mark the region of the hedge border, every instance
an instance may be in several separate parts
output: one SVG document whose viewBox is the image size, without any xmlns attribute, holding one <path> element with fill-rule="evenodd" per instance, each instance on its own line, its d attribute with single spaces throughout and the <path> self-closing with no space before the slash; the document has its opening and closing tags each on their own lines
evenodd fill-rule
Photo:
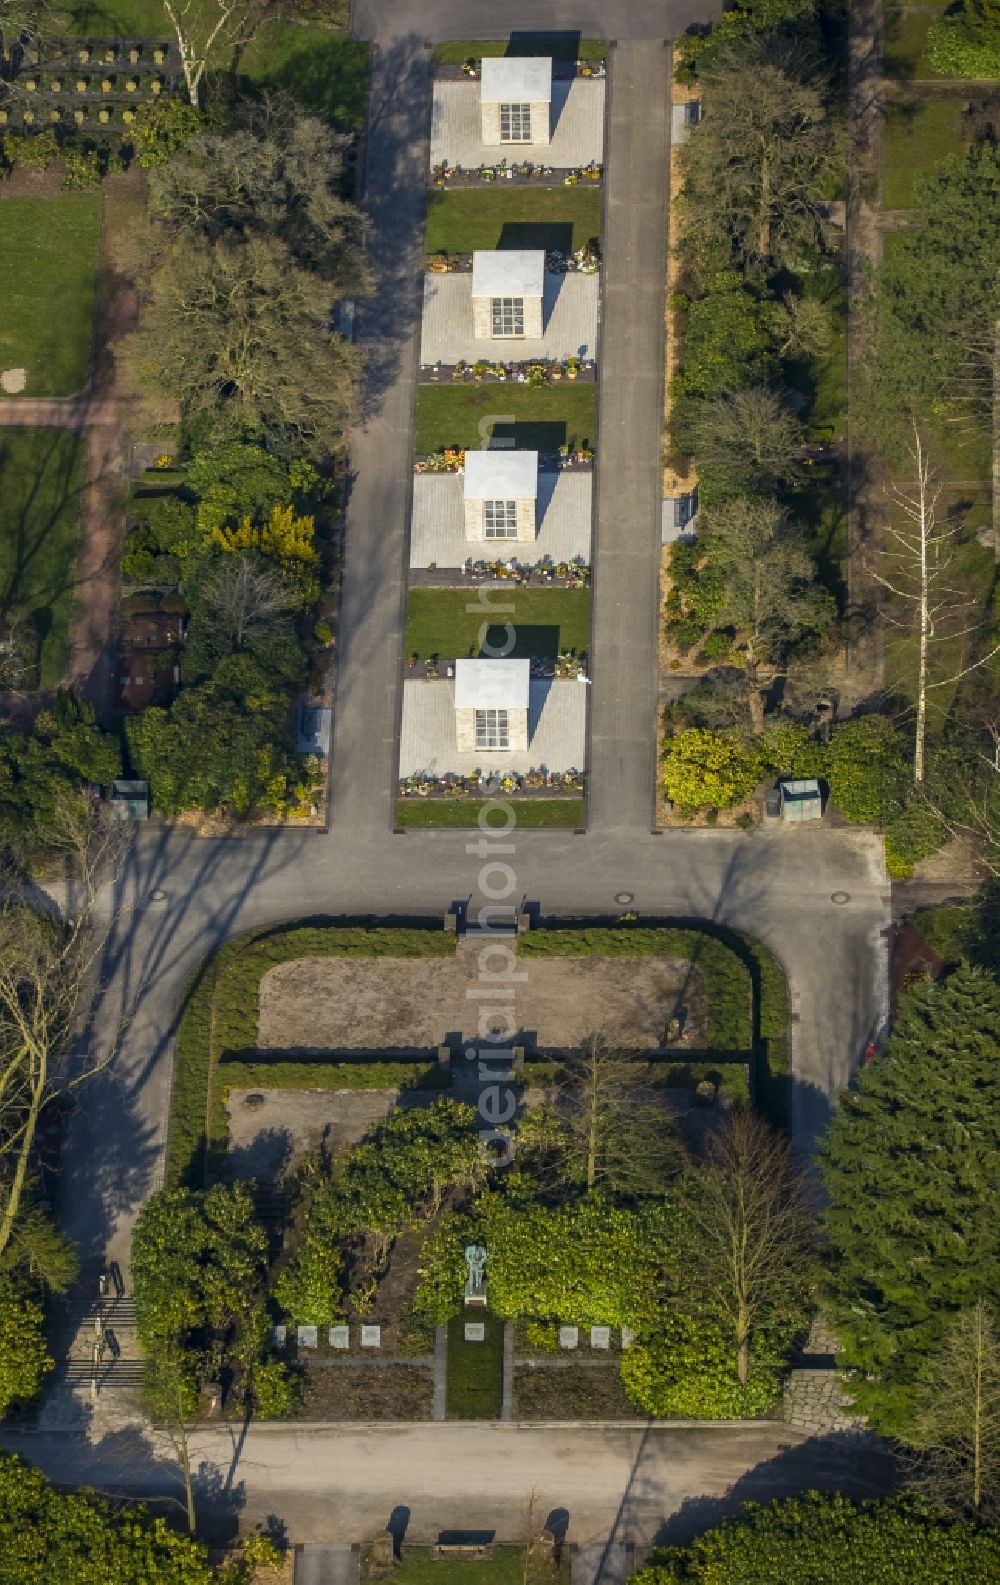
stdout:
<svg viewBox="0 0 1000 1585">
<path fill-rule="evenodd" d="M 226 1151 L 228 1133 L 224 1104 L 226 1088 L 272 1086 L 280 1075 L 284 1087 L 321 1089 L 416 1088 L 434 1090 L 445 1083 L 437 1064 L 418 1056 L 411 1061 L 325 1060 L 259 1062 L 255 1041 L 258 985 L 264 973 L 278 964 L 309 956 L 451 956 L 457 939 L 436 921 L 337 921 L 309 920 L 250 933 L 223 945 L 199 966 L 186 988 L 179 1024 L 171 1096 L 165 1167 L 166 1185 L 204 1186 Z M 751 1103 L 775 1126 L 789 1127 L 789 1002 L 786 976 L 777 959 L 754 938 L 711 922 L 668 919 L 609 925 L 606 919 L 544 920 L 518 940 L 522 955 L 678 956 L 698 967 L 705 980 L 709 1050 L 673 1058 L 684 1066 L 748 1064 Z M 743 968 L 743 976 L 733 976 L 734 960 Z"/>
<path fill-rule="evenodd" d="M 438 921 L 365 921 L 312 919 L 252 932 L 224 944 L 203 962 L 187 985 L 179 1023 L 168 1128 L 165 1168 L 166 1185 L 204 1186 L 226 1151 L 228 1133 L 221 1085 L 213 1081 L 221 1065 L 225 1065 L 229 1084 L 251 1069 L 268 1065 L 242 1060 L 251 1054 L 256 1057 L 257 988 L 264 973 L 278 964 L 310 956 L 447 956 L 454 952 L 455 940 Z M 353 1072 L 342 1088 L 384 1087 L 389 1073 L 402 1063 L 347 1063 Z M 429 1064 L 418 1058 L 410 1065 L 418 1084 Z M 310 1087 L 326 1088 L 320 1077 L 324 1065 L 317 1062 Z M 380 1079 L 379 1085 L 356 1082 L 364 1076 Z M 308 1063 L 274 1064 L 294 1067 L 301 1072 Z"/>
<path fill-rule="evenodd" d="M 701 970 L 705 981 L 709 1051 L 690 1055 L 694 1060 L 718 1063 L 749 1063 L 751 1101 L 759 1112 L 775 1126 L 787 1130 L 790 1120 L 789 998 L 786 974 L 776 957 L 755 938 L 710 921 L 668 918 L 619 922 L 611 927 L 603 920 L 582 918 L 574 921 L 544 919 L 519 941 L 520 952 L 530 954 L 625 956 L 665 955 L 681 957 Z M 745 970 L 746 1001 L 742 1004 L 730 969 L 735 958 Z"/>
</svg>

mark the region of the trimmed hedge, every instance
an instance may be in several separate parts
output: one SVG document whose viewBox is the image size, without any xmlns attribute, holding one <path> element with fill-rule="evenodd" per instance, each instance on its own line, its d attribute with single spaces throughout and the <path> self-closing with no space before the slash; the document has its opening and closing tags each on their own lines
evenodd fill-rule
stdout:
<svg viewBox="0 0 1000 1585">
<path fill-rule="evenodd" d="M 166 1156 L 166 1186 L 203 1186 L 228 1147 L 222 1087 L 330 1089 L 439 1088 L 447 1083 L 436 1062 L 291 1060 L 277 1052 L 273 1061 L 262 1060 L 256 1044 L 259 981 L 275 965 L 308 957 L 448 957 L 455 951 L 455 937 L 434 923 L 424 927 L 373 927 L 307 923 L 244 936 L 224 945 L 200 967 L 186 991 L 178 1032 Z M 708 1065 L 731 1065 L 733 1078 L 722 1081 L 735 1095 L 744 1090 L 735 1068 L 750 1063 L 750 1094 L 757 1109 L 776 1126 L 788 1126 L 788 998 L 785 974 L 775 958 L 754 939 L 716 924 L 666 920 L 660 923 L 610 926 L 587 923 L 532 931 L 518 939 L 521 956 L 667 956 L 689 961 L 703 975 L 707 1005 Z M 701 1062 L 679 1064 L 693 1077 Z"/>
<path fill-rule="evenodd" d="M 166 1186 L 203 1187 L 227 1149 L 227 1126 L 220 1085 L 211 1083 L 217 1063 L 225 1060 L 229 1084 L 237 1083 L 236 1072 L 292 1066 L 300 1071 L 306 1064 L 261 1063 L 256 1046 L 258 990 L 261 977 L 276 964 L 313 956 L 402 957 L 451 956 L 456 939 L 433 922 L 424 927 L 370 927 L 312 922 L 242 936 L 222 946 L 201 966 L 188 986 L 178 1029 L 165 1166 Z M 387 1073 L 384 1084 L 345 1082 L 329 1087 L 319 1079 L 324 1066 L 317 1063 L 307 1087 L 380 1088 L 393 1086 L 388 1074 L 402 1064 L 378 1064 Z M 253 1063 L 242 1062 L 243 1055 L 253 1056 Z M 376 1064 L 358 1064 L 359 1071 Z"/>
<path fill-rule="evenodd" d="M 436 1090 L 450 1087 L 450 1070 L 443 1064 L 423 1060 L 374 1062 L 330 1061 L 318 1059 L 305 1062 L 284 1061 L 251 1063 L 224 1061 L 218 1065 L 217 1075 L 224 1094 L 234 1088 L 256 1089 L 260 1088 L 318 1090 L 380 1090 L 397 1089 Z"/>
<path fill-rule="evenodd" d="M 771 953 L 753 938 L 714 923 L 666 920 L 654 924 L 638 923 L 606 927 L 583 921 L 570 927 L 532 931 L 519 939 L 521 955 L 616 956 L 666 956 L 684 959 L 700 970 L 706 987 L 708 1060 L 717 1063 L 751 1063 L 751 1093 L 756 1108 L 777 1127 L 788 1127 L 789 1115 L 788 989 L 785 973 Z"/>
</svg>

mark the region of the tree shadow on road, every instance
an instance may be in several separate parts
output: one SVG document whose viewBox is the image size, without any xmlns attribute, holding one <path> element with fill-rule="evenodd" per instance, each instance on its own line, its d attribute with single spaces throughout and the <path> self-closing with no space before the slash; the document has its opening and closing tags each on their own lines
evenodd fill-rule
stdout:
<svg viewBox="0 0 1000 1585">
<path fill-rule="evenodd" d="M 686 1499 L 678 1511 L 667 1519 L 655 1537 L 656 1545 L 682 1545 L 736 1512 L 747 1502 L 763 1503 L 809 1491 L 839 1492 L 856 1499 L 890 1496 L 903 1486 L 902 1472 L 889 1443 L 871 1433 L 831 1432 L 792 1443 L 739 1478 L 720 1497 L 698 1496 Z"/>
</svg>

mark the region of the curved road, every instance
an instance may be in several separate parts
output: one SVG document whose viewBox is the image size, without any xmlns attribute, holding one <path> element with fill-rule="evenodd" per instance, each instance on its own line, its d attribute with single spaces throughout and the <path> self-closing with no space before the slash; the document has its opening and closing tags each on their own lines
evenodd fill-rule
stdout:
<svg viewBox="0 0 1000 1585">
<path fill-rule="evenodd" d="M 429 53 L 408 28 L 441 30 L 437 0 L 359 0 L 355 22 L 362 34 L 378 26 L 366 162 L 368 210 L 379 279 L 376 294 L 358 313 L 358 332 L 370 352 L 366 416 L 354 438 L 329 833 L 258 831 L 234 840 L 199 840 L 181 831 L 141 829 L 102 907 L 110 924 L 91 1016 L 94 1041 L 118 1035 L 113 1069 L 82 1089 L 65 1148 L 60 1194 L 64 1224 L 80 1245 L 87 1282 L 109 1258 L 127 1267 L 131 1223 L 142 1200 L 161 1180 L 174 1032 L 185 983 L 205 956 L 236 931 L 304 916 L 437 914 L 478 891 L 477 832 L 391 832 L 421 251 L 430 87 Z M 622 891 L 644 915 L 711 918 L 760 936 L 784 963 L 791 986 L 794 1132 L 807 1151 L 886 1010 L 888 895 L 881 844 L 868 833 L 833 831 L 651 833 L 650 820 L 657 605 L 658 427 L 666 200 L 666 51 L 641 43 L 688 21 L 683 6 L 624 0 L 616 10 L 607 165 L 608 260 L 600 424 L 602 453 L 638 470 L 633 482 L 606 473 L 601 483 L 594 621 L 595 686 L 588 834 L 513 832 L 515 891 L 550 915 L 615 914 Z M 556 1501 L 565 1499 L 543 1471 L 574 1456 L 625 1460 L 614 1472 L 595 1462 L 586 1533 L 600 1530 L 622 1495 L 634 1443 L 594 1428 L 570 1455 L 567 1432 L 523 1434 L 443 1427 L 407 1432 L 402 1447 L 471 1437 L 484 1472 L 477 1486 L 472 1457 L 459 1459 L 449 1497 L 452 1522 L 464 1488 L 484 1499 L 494 1450 L 514 1446 L 538 1449 L 522 1472 Z M 340 1491 L 349 1510 L 357 1495 L 341 1449 L 394 1441 L 388 1430 L 340 1429 L 319 1449 L 304 1432 L 253 1430 L 241 1470 L 257 1507 L 288 1498 L 285 1479 L 303 1445 L 314 1448 L 313 1472 L 300 1501 L 312 1531 L 340 1533 L 329 1499 Z M 649 1535 L 686 1494 L 718 1490 L 798 1436 L 771 1427 L 741 1430 L 712 1475 L 697 1444 L 678 1431 L 654 1434 L 660 1486 L 640 1528 Z M 493 31 L 496 6 L 469 0 L 449 8 L 449 30 L 462 37 Z M 68 1458 L 90 1470 L 94 1450 L 41 1436 L 25 1439 L 33 1455 L 55 1471 Z M 547 12 L 555 24 L 574 17 L 586 34 L 606 27 L 606 6 L 555 0 Z M 388 1453 L 370 1497 L 374 1506 L 405 1500 Z M 536 20 L 537 4 L 504 6 L 504 27 Z M 644 388 L 628 376 L 645 348 L 656 374 Z M 140 1460 L 128 1458 L 129 1478 L 144 1484 Z M 797 1483 L 816 1483 L 805 1458 Z"/>
</svg>

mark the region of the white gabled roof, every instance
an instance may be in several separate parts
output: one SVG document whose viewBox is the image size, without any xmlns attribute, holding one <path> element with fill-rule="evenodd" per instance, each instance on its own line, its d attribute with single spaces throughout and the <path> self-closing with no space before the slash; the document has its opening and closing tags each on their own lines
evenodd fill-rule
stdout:
<svg viewBox="0 0 1000 1585">
<path fill-rule="evenodd" d="M 530 661 L 505 659 L 458 659 L 455 663 L 455 710 L 489 708 L 528 709 L 530 682 Z"/>
<path fill-rule="evenodd" d="M 498 450 L 466 451 L 464 469 L 464 498 L 472 500 L 535 500 L 537 495 L 538 459 L 537 451 Z"/>
<path fill-rule="evenodd" d="M 481 101 L 485 103 L 496 102 L 526 102 L 531 103 L 550 102 L 552 93 L 552 58 L 528 57 L 484 57 L 482 61 L 481 82 Z"/>
<path fill-rule="evenodd" d="M 489 298 L 505 296 L 542 297 L 544 288 L 545 255 L 543 250 L 505 250 L 501 251 L 478 251 L 473 254 L 472 296 Z"/>
</svg>

